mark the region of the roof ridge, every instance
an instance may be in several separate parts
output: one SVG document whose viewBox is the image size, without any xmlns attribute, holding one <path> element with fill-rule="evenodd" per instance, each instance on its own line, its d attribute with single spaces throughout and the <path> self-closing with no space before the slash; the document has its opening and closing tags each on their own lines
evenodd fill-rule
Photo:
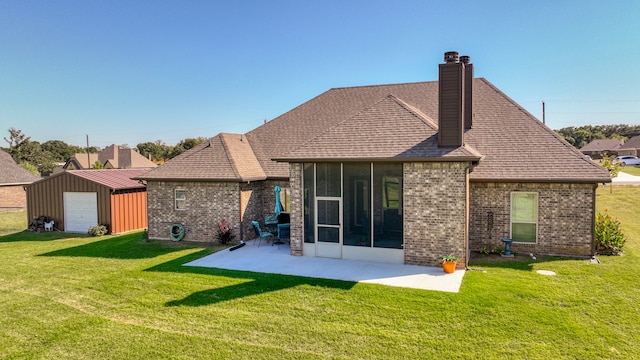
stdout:
<svg viewBox="0 0 640 360">
<path fill-rule="evenodd" d="M 432 81 L 428 81 L 406 82 L 395 83 L 381 84 L 359 85 L 354 86 L 334 87 L 329 89 L 328 91 L 334 90 L 351 89 L 363 88 L 372 87 L 388 87 L 392 86 L 409 85 L 438 82 L 436 81 L 438 80 L 430 80 Z"/>
<path fill-rule="evenodd" d="M 222 145 L 223 150 L 225 153 L 225 155 L 230 164 L 235 176 L 239 179 L 241 178 L 241 174 L 239 172 L 231 154 L 231 152 L 227 143 L 224 137 L 224 133 L 219 133 L 217 136 L 219 139 Z M 210 146 L 210 141 L 209 144 Z"/>
<path fill-rule="evenodd" d="M 438 132 L 438 127 L 436 123 L 428 116 L 416 107 L 413 105 L 392 94 L 387 97 L 392 97 L 397 103 L 408 111 L 412 113 L 428 126 L 431 127 L 434 131 Z"/>
</svg>

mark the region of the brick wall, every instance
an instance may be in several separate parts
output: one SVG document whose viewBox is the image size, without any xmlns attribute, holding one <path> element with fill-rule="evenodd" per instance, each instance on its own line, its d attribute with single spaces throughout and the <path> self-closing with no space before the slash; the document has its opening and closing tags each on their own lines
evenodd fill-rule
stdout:
<svg viewBox="0 0 640 360">
<path fill-rule="evenodd" d="M 217 228 L 222 220 L 226 219 L 232 226 L 234 233 L 238 240 L 240 225 L 240 192 L 239 183 L 227 182 L 175 182 L 149 181 L 147 185 L 149 237 L 153 239 L 170 239 L 170 228 L 173 223 L 182 223 L 185 228 L 185 241 L 195 241 L 212 242 L 216 241 Z M 185 210 L 175 210 L 174 199 L 174 189 L 186 190 L 186 197 Z"/>
<path fill-rule="evenodd" d="M 439 266 L 438 256 L 452 254 L 458 257 L 458 267 L 464 267 L 465 262 L 466 208 L 467 204 L 466 179 L 466 163 L 451 162 L 439 163 L 404 163 L 404 239 L 405 263 L 410 264 L 433 266 Z"/>
<path fill-rule="evenodd" d="M 290 235 L 290 247 L 291 255 L 302 256 L 303 254 L 303 243 L 304 235 L 303 228 L 304 224 L 303 213 L 303 185 L 302 181 L 303 173 L 303 168 L 301 163 L 291 163 L 290 166 L 290 182 L 289 180 L 291 202 L 290 207 L 290 216 L 291 220 Z"/>
<path fill-rule="evenodd" d="M 471 183 L 470 246 L 471 250 L 479 250 L 484 247 L 490 250 L 496 247 L 505 248 L 501 238 L 510 236 L 510 195 L 512 191 L 533 192 L 538 193 L 538 244 L 512 244 L 511 248 L 512 252 L 554 255 L 581 256 L 589 256 L 593 253 L 592 249 L 595 199 L 594 195 L 595 189 L 593 184 L 506 183 Z M 493 214 L 493 225 L 489 219 L 489 211 Z"/>
<path fill-rule="evenodd" d="M 0 186 L 0 211 L 18 210 L 26 208 L 26 192 L 24 189 L 24 185 L 14 185 L 10 186 Z"/>
</svg>

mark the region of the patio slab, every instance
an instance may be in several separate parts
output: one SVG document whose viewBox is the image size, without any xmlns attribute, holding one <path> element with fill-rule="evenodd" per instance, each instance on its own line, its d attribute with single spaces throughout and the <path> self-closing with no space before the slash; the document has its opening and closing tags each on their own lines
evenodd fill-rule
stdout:
<svg viewBox="0 0 640 360">
<path fill-rule="evenodd" d="M 338 259 L 322 258 L 303 256 L 291 256 L 289 244 L 274 246 L 263 241 L 259 247 L 255 240 L 247 241 L 245 246 L 234 251 L 223 250 L 183 265 L 193 266 L 289 275 L 340 280 L 409 288 L 458 293 L 460 288 L 465 271 L 457 270 L 452 274 L 445 274 L 441 267 L 432 267 L 412 265 L 379 263 Z"/>
</svg>

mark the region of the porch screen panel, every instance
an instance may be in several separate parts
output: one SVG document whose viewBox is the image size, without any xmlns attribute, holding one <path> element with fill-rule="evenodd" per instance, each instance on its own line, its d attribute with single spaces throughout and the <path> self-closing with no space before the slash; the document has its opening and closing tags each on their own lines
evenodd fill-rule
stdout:
<svg viewBox="0 0 640 360">
<path fill-rule="evenodd" d="M 358 246 L 371 247 L 371 163 L 343 163 L 344 183 L 344 209 L 343 213 L 344 221 L 343 245 Z"/>
<path fill-rule="evenodd" d="M 315 216 L 314 212 L 315 204 L 314 168 L 314 164 L 310 163 L 305 163 L 303 166 L 303 188 L 304 198 L 303 202 L 304 210 L 304 243 L 315 243 L 315 224 L 314 220 Z"/>
<path fill-rule="evenodd" d="M 341 182 L 342 178 L 341 171 L 341 163 L 318 163 L 316 166 L 316 196 L 321 197 L 341 197 Z"/>
<path fill-rule="evenodd" d="M 403 188 L 402 184 L 403 178 L 403 168 L 402 164 L 397 164 L 375 163 L 373 173 L 374 233 L 374 247 L 402 249 L 403 240 Z"/>
</svg>

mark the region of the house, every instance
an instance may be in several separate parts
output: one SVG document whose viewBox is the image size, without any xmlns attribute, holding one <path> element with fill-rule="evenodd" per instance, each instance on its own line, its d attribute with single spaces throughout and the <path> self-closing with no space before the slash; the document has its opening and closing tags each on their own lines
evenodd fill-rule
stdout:
<svg viewBox="0 0 640 360">
<path fill-rule="evenodd" d="M 56 229 L 63 231 L 86 233 L 90 227 L 98 225 L 106 225 L 110 233 L 121 233 L 147 227 L 147 201 L 145 185 L 139 181 L 131 179 L 150 170 L 149 168 L 134 169 L 74 170 L 68 170 L 57 173 L 27 186 L 27 213 L 29 219 L 44 216 L 54 220 Z"/>
<path fill-rule="evenodd" d="M 459 266 L 464 266 L 471 251 L 504 246 L 503 238 L 512 238 L 514 252 L 588 257 L 594 253 L 595 191 L 599 183 L 611 182 L 608 171 L 592 162 L 484 78 L 474 78 L 474 67 L 469 58 L 451 52 L 445 54 L 445 63 L 439 65 L 439 79 L 435 81 L 331 89 L 245 134 L 220 134 L 140 177 L 147 181 L 149 224 L 149 237 L 168 240 L 171 224 L 181 223 L 187 230 L 185 240 L 213 241 L 217 225 L 224 218 L 244 240 L 254 238 L 249 222 L 272 214 L 275 201 L 273 190 L 276 184 L 286 191 L 286 210 L 290 215 L 291 255 L 326 257 L 423 265 L 438 265 L 438 256 L 452 254 L 460 257 Z"/>
<path fill-rule="evenodd" d="M 25 209 L 26 205 L 26 197 L 25 186 L 39 179 L 39 177 L 24 169 L 16 163 L 9 153 L 0 149 L 0 211 L 12 211 Z"/>
<path fill-rule="evenodd" d="M 155 163 L 143 156 L 135 150 L 130 148 L 124 148 L 114 144 L 104 149 L 97 154 L 87 153 L 79 153 L 74 155 L 63 165 L 63 169 L 70 170 L 81 170 L 93 168 L 96 161 L 99 161 L 105 169 L 121 169 L 144 168 L 152 168 L 157 166 Z"/>
<path fill-rule="evenodd" d="M 631 138 L 618 149 L 618 155 L 623 156 L 636 156 L 636 157 L 640 155 L 640 135 Z"/>
<path fill-rule="evenodd" d="M 593 159 L 601 159 L 603 155 L 614 156 L 614 157 L 618 155 L 618 151 L 621 147 L 623 145 L 623 141 L 616 139 L 597 139 L 592 141 L 580 149 L 583 154 L 589 156 Z"/>
</svg>

